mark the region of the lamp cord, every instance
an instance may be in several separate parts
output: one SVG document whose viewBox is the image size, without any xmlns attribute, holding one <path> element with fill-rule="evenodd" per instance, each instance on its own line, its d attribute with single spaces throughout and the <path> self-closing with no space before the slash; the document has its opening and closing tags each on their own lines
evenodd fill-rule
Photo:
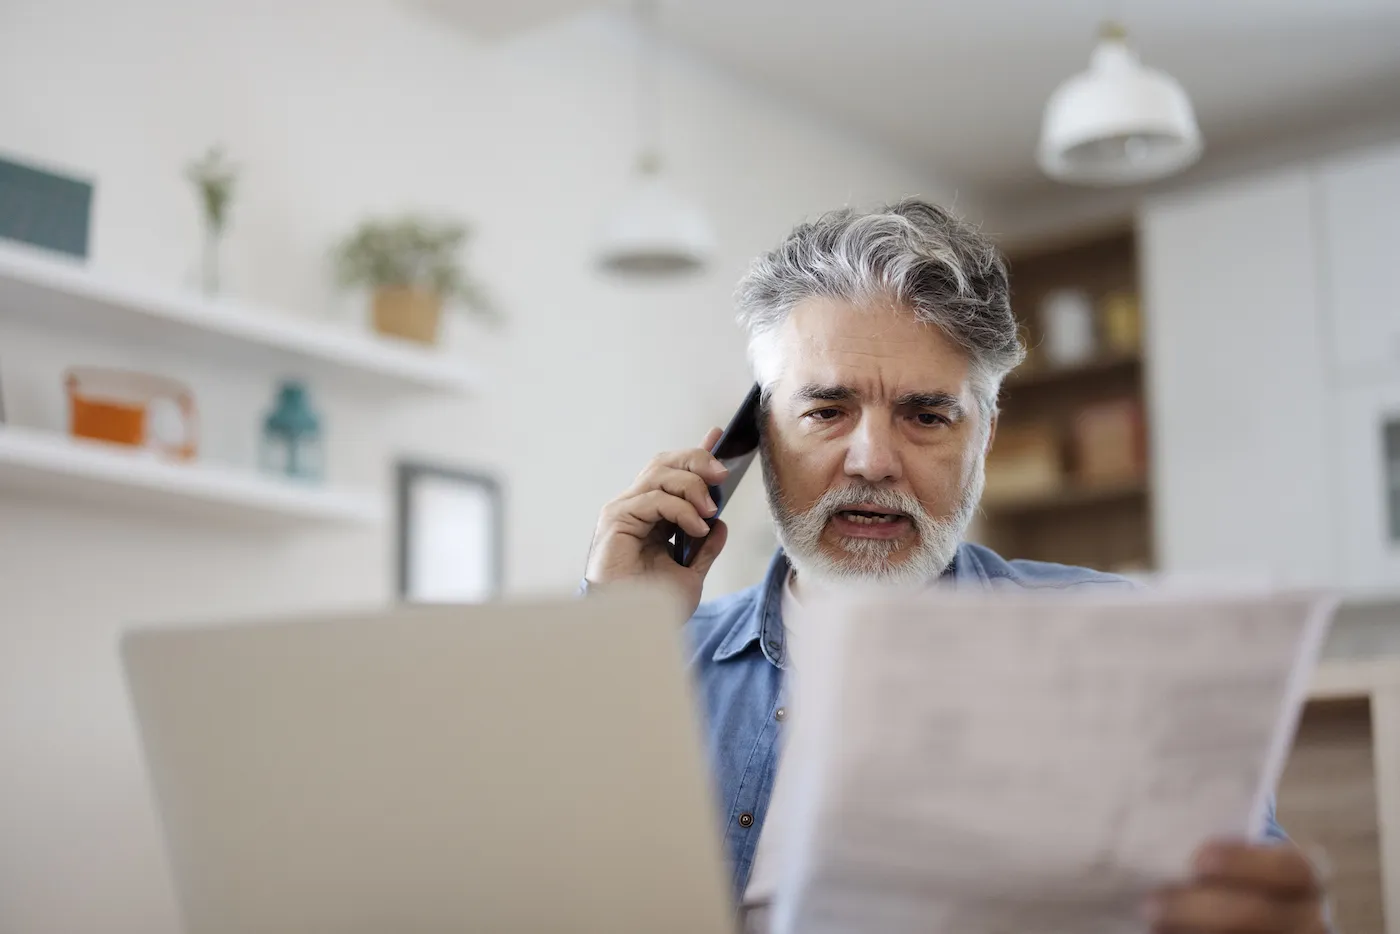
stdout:
<svg viewBox="0 0 1400 934">
<path fill-rule="evenodd" d="M 650 174 L 660 170 L 660 112 L 658 10 L 658 0 L 636 0 L 636 14 L 638 29 L 637 82 L 637 109 L 639 140 L 638 170 Z"/>
</svg>

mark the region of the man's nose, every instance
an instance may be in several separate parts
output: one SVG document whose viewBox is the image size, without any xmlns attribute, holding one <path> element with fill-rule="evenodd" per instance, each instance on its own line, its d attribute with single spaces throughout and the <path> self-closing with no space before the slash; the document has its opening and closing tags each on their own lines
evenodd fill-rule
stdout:
<svg viewBox="0 0 1400 934">
<path fill-rule="evenodd" d="M 858 476 L 873 483 L 901 480 L 901 468 L 894 426 L 886 419 L 863 416 L 850 437 L 845 463 L 845 473 L 850 476 Z"/>
</svg>

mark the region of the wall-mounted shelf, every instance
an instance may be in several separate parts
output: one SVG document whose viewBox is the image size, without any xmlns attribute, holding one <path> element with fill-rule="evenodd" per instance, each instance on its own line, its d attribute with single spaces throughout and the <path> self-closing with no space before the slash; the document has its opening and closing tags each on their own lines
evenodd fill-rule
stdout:
<svg viewBox="0 0 1400 934">
<path fill-rule="evenodd" d="M 97 333 L 118 339 L 186 351 L 274 370 L 280 375 L 327 382 L 371 393 L 423 391 L 468 392 L 477 380 L 469 364 L 444 352 L 320 322 L 222 300 L 210 300 L 178 290 L 131 283 L 57 255 L 18 245 L 0 242 L 0 317 Z"/>
<path fill-rule="evenodd" d="M 1141 356 L 1133 354 L 1114 354 L 1101 356 L 1073 366 L 1057 366 L 1043 365 L 1018 368 L 1007 377 L 1005 384 L 1008 390 L 1092 381 L 1098 378 L 1118 378 L 1135 372 L 1141 365 Z"/>
<path fill-rule="evenodd" d="M 1036 513 L 1044 513 L 1143 498 L 1149 494 L 1146 479 L 1125 479 L 1119 482 L 1088 485 L 1072 485 L 1052 492 L 1027 496 L 984 498 L 981 506 L 987 513 L 1002 516 L 1025 515 Z"/>
<path fill-rule="evenodd" d="M 0 494 L 93 504 L 123 509 L 164 513 L 231 524 L 293 527 L 319 524 L 342 525 L 374 525 L 383 522 L 385 510 L 377 497 L 302 484 L 212 464 L 164 462 L 144 453 L 104 443 L 74 439 L 64 435 L 11 426 L 0 426 Z"/>
</svg>

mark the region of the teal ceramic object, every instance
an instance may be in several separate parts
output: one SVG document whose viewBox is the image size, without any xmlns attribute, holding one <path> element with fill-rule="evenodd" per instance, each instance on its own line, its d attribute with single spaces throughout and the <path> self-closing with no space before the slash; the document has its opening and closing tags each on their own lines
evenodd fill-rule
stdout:
<svg viewBox="0 0 1400 934">
<path fill-rule="evenodd" d="M 307 387 L 301 381 L 289 380 L 281 384 L 273 407 L 263 422 L 262 467 L 269 472 L 299 479 L 318 481 L 322 479 L 324 468 L 321 418 L 312 405 Z"/>
</svg>

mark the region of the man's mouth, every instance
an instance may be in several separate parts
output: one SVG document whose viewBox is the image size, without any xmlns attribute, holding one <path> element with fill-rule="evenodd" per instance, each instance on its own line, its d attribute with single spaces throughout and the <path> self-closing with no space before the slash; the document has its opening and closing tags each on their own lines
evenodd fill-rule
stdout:
<svg viewBox="0 0 1400 934">
<path fill-rule="evenodd" d="M 893 522 L 905 518 L 904 513 L 874 509 L 853 509 L 840 511 L 836 514 L 857 524 L 876 524 Z"/>
<path fill-rule="evenodd" d="M 896 537 L 902 534 L 910 524 L 909 516 L 901 512 L 867 504 L 859 504 L 854 507 L 837 511 L 833 517 L 833 524 L 838 532 L 849 537 L 888 538 Z"/>
</svg>

